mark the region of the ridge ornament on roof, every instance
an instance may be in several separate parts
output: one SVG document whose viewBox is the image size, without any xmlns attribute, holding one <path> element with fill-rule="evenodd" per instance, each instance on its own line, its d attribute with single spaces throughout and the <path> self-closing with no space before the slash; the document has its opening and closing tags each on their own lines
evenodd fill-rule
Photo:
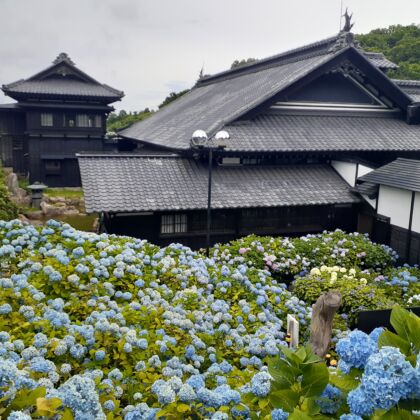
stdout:
<svg viewBox="0 0 420 420">
<path fill-rule="evenodd" d="M 52 63 L 54 64 L 58 64 L 63 62 L 67 62 L 69 64 L 73 66 L 75 66 L 75 64 L 70 58 L 67 53 L 63 52 L 61 52 Z"/>
<path fill-rule="evenodd" d="M 354 25 L 351 21 L 353 14 L 349 15 L 348 13 L 348 9 L 347 7 L 345 13 L 343 16 L 345 19 L 345 23 L 343 29 L 342 28 L 341 32 L 350 32 Z"/>
<path fill-rule="evenodd" d="M 336 41 L 331 47 L 328 51 L 333 53 L 350 46 L 357 48 L 361 48 L 359 42 L 355 40 L 354 35 L 351 31 L 355 23 L 351 21 L 353 14 L 349 15 L 347 7 L 345 13 L 343 16 L 345 18 L 345 22 L 343 27 L 340 32 Z"/>
</svg>

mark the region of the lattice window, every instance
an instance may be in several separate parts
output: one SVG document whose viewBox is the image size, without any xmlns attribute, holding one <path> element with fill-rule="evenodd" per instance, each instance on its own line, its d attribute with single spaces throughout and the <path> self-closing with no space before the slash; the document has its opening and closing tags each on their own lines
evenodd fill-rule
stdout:
<svg viewBox="0 0 420 420">
<path fill-rule="evenodd" d="M 90 127 L 90 120 L 88 115 L 86 114 L 78 114 L 76 117 L 76 123 L 77 127 Z"/>
<path fill-rule="evenodd" d="M 161 234 L 178 233 L 187 232 L 187 214 L 174 214 L 176 215 L 170 214 L 172 215 L 162 215 L 161 220 Z"/>
<path fill-rule="evenodd" d="M 51 113 L 41 113 L 41 126 L 46 127 L 52 127 L 53 125 L 53 114 Z"/>
<path fill-rule="evenodd" d="M 97 128 L 101 128 L 102 126 L 102 117 L 100 115 L 96 115 L 95 118 L 95 127 Z"/>
</svg>

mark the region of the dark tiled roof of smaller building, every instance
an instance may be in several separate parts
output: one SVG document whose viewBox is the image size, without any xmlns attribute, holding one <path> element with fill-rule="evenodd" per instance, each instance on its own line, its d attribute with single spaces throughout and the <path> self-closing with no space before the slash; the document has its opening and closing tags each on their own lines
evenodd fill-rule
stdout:
<svg viewBox="0 0 420 420">
<path fill-rule="evenodd" d="M 384 54 L 380 53 L 370 52 L 364 52 L 364 55 L 377 67 L 381 69 L 387 70 L 392 69 L 398 69 L 398 65 L 394 63 L 385 57 Z"/>
<path fill-rule="evenodd" d="M 403 80 L 393 79 L 393 80 L 403 91 L 409 95 L 414 102 L 420 102 L 420 80 Z"/>
<path fill-rule="evenodd" d="M 52 65 L 27 79 L 24 79 L 2 86 L 2 90 L 8 95 L 12 97 L 25 95 L 44 96 L 60 96 L 83 97 L 106 98 L 114 101 L 119 99 L 124 96 L 124 93 L 105 84 L 99 82 L 76 67 L 72 60 L 65 53 L 61 53 L 54 61 Z"/>
<path fill-rule="evenodd" d="M 414 191 L 420 191 L 420 160 L 407 159 L 403 158 L 399 158 L 394 161 L 371 172 L 359 178 L 359 181 L 367 183 L 383 185 Z"/>
<path fill-rule="evenodd" d="M 372 183 L 366 182 L 359 184 L 356 187 L 359 193 L 367 196 L 372 199 L 376 198 L 378 190 L 378 185 Z"/>
<path fill-rule="evenodd" d="M 241 121 L 224 127 L 230 133 L 230 139 L 226 142 L 228 151 L 239 151 L 243 152 L 264 151 L 299 152 L 309 151 L 420 151 L 420 125 L 407 125 L 403 120 L 398 118 L 341 116 L 335 115 L 295 115 L 267 114 L 261 115 L 250 121 Z"/>
<path fill-rule="evenodd" d="M 4 86 L 5 93 L 19 93 L 39 95 L 56 95 L 67 96 L 90 97 L 102 97 L 107 98 L 111 97 L 120 98 L 123 94 L 114 90 L 114 89 L 102 84 L 94 84 L 72 79 L 66 78 L 61 79 L 57 78 L 50 78 L 43 80 L 23 80 Z"/>
<path fill-rule="evenodd" d="M 205 209 L 207 205 L 207 167 L 192 159 L 173 157 L 116 156 L 82 154 L 78 156 L 87 212 L 102 212 L 170 211 L 181 210 Z M 294 166 L 218 166 L 214 168 L 212 190 L 212 209 L 316 205 L 359 202 L 359 198 L 351 193 L 350 188 L 340 176 L 328 165 L 298 165 Z"/>
</svg>

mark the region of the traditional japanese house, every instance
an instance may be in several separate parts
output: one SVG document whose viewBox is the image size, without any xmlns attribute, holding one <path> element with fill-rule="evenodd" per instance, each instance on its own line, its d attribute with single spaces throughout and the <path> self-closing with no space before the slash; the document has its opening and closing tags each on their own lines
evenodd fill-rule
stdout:
<svg viewBox="0 0 420 420">
<path fill-rule="evenodd" d="M 80 186 L 80 175 L 75 153 L 82 151 L 102 151 L 104 147 L 104 136 L 106 132 L 106 117 L 113 108 L 109 105 L 122 98 L 123 92 L 100 83 L 76 67 L 67 54 L 61 53 L 51 66 L 27 79 L 8 84 L 2 86 L 3 93 L 18 102 L 0 106 L 0 158 L 5 166 L 13 167 L 14 171 L 29 176 L 29 182 L 41 181 L 51 187 L 64 186 Z"/>
<path fill-rule="evenodd" d="M 177 241 L 198 248 L 205 244 L 209 148 L 196 149 L 190 139 L 197 128 L 205 131 L 214 150 L 211 163 L 213 172 L 211 242 L 224 241 L 247 234 L 292 235 L 338 228 L 368 232 L 377 237 L 383 236 L 375 211 L 358 192 L 355 182 L 359 177 L 398 158 L 420 159 L 420 82 L 393 80 L 387 76 L 388 70 L 398 67 L 381 54 L 362 51 L 351 33 L 346 28 L 336 36 L 237 68 L 201 78 L 190 92 L 145 120 L 135 124 L 120 133 L 124 141 L 132 144 L 132 154 L 80 154 L 79 159 L 87 210 L 100 213 L 102 229 L 115 233 L 133 235 L 161 244 Z M 220 129 L 230 134 L 221 142 L 215 138 Z"/>
<path fill-rule="evenodd" d="M 382 223 L 382 235 L 388 235 L 381 240 L 390 244 L 399 254 L 403 260 L 413 264 L 420 263 L 420 160 L 399 158 L 394 161 L 358 178 L 358 190 L 369 204 L 373 207 L 378 215 L 378 223 Z"/>
</svg>

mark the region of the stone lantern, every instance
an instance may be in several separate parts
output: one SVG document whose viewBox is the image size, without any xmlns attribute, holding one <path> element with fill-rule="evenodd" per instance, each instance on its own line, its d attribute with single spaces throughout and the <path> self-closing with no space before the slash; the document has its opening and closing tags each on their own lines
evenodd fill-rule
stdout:
<svg viewBox="0 0 420 420">
<path fill-rule="evenodd" d="M 40 207 L 43 195 L 43 191 L 48 187 L 42 183 L 36 182 L 26 188 L 30 189 L 31 195 L 31 203 L 32 207 L 40 209 Z"/>
</svg>

